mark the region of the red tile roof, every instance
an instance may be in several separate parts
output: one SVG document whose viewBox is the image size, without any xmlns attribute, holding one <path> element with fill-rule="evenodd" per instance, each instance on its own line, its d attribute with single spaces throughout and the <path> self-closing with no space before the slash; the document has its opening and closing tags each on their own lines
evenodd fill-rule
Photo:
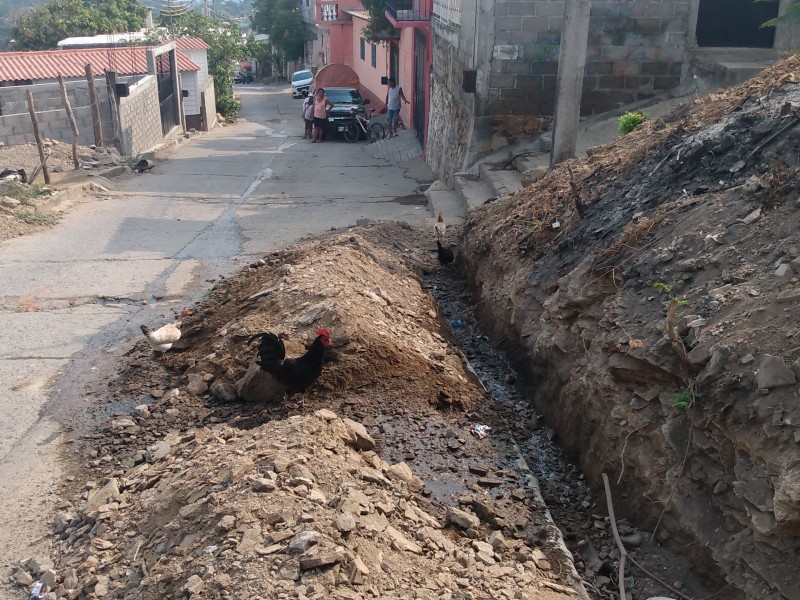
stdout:
<svg viewBox="0 0 800 600">
<path fill-rule="evenodd" d="M 91 64 L 95 74 L 102 74 L 105 69 L 114 70 L 123 75 L 147 74 L 146 47 L 139 46 L 131 47 L 101 48 L 23 52 L 0 52 L 0 81 L 32 80 L 51 79 L 57 78 L 59 71 L 65 78 L 85 76 L 85 64 Z M 181 72 L 199 71 L 200 67 L 179 51 L 178 55 L 178 67 Z"/>
<path fill-rule="evenodd" d="M 174 40 L 176 42 L 177 48 L 182 49 L 203 49 L 207 50 L 210 49 L 210 46 L 200 38 L 182 37 Z"/>
</svg>

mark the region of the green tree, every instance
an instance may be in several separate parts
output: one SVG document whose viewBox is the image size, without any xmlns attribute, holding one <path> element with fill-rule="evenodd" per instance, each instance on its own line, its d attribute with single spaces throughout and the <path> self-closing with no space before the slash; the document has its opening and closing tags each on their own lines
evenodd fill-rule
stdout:
<svg viewBox="0 0 800 600">
<path fill-rule="evenodd" d="M 19 19 L 12 32 L 15 41 L 14 48 L 20 50 L 43 50 L 56 48 L 58 41 L 68 37 L 79 36 L 89 36 L 105 33 L 112 33 L 138 30 L 143 26 L 147 8 L 138 0 L 106 0 L 102 2 L 94 2 L 90 0 L 50 0 L 44 4 L 33 9 Z"/>
<path fill-rule="evenodd" d="M 360 0 L 365 9 L 370 15 L 370 19 L 366 26 L 362 27 L 362 36 L 368 43 L 373 43 L 386 42 L 387 32 L 389 37 L 399 37 L 398 33 L 385 15 L 386 9 L 386 4 L 385 0 Z"/>
<path fill-rule="evenodd" d="M 210 47 L 207 54 L 209 71 L 214 80 L 216 104 L 216 110 L 228 119 L 235 120 L 240 106 L 233 97 L 232 65 L 250 56 L 249 43 L 243 39 L 237 25 L 202 15 L 196 12 L 187 12 L 180 16 L 167 19 L 162 25 L 172 27 L 173 33 L 203 39 Z"/>
<path fill-rule="evenodd" d="M 273 48 L 273 59 L 281 70 L 286 61 L 304 58 L 304 49 L 307 38 L 306 28 L 300 16 L 298 3 L 294 0 L 253 0 L 254 13 L 252 19 L 253 27 L 257 32 L 269 34 L 270 38 L 270 43 Z"/>
</svg>

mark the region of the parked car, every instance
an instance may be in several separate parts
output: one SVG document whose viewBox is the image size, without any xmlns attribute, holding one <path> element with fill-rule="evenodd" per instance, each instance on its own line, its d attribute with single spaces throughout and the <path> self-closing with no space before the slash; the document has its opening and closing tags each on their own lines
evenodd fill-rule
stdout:
<svg viewBox="0 0 800 600">
<path fill-rule="evenodd" d="M 361 115 L 365 115 L 365 105 L 369 103 L 369 99 L 363 99 L 357 88 L 333 87 L 324 87 L 325 95 L 334 103 L 334 107 L 329 114 L 325 134 L 337 133 L 340 134 L 344 132 L 345 126 L 347 123 L 353 120 L 353 109 Z"/>
<path fill-rule="evenodd" d="M 291 79 L 292 93 L 293 98 L 304 97 L 308 95 L 314 80 L 313 72 L 306 70 L 300 71 L 294 72 Z"/>
</svg>

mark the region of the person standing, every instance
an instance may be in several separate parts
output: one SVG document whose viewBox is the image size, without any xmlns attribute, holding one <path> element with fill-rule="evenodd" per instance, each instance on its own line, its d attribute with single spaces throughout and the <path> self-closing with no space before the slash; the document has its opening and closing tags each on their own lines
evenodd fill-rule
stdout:
<svg viewBox="0 0 800 600">
<path fill-rule="evenodd" d="M 409 104 L 401 87 L 397 87 L 395 78 L 389 78 L 386 98 L 387 120 L 389 132 L 389 138 L 397 136 L 397 127 L 401 105 L 401 101 Z"/>
<path fill-rule="evenodd" d="M 326 97 L 323 88 L 318 88 L 315 92 L 313 106 L 313 124 L 314 126 L 312 143 L 322 143 L 322 138 L 330 110 L 334 107 L 334 103 Z"/>
<path fill-rule="evenodd" d="M 305 128 L 303 138 L 312 138 L 313 132 L 313 120 L 314 116 L 313 114 L 314 110 L 313 103 L 314 98 L 309 95 L 304 100 L 301 114 Z"/>
</svg>

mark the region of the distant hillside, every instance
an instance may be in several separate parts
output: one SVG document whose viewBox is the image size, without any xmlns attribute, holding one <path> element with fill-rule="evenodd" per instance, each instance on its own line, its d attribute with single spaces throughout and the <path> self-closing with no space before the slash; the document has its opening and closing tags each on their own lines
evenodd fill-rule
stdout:
<svg viewBox="0 0 800 600">
<path fill-rule="evenodd" d="M 0 0 L 0 18 L 15 17 L 22 12 L 31 7 L 44 3 L 45 0 Z"/>
</svg>

